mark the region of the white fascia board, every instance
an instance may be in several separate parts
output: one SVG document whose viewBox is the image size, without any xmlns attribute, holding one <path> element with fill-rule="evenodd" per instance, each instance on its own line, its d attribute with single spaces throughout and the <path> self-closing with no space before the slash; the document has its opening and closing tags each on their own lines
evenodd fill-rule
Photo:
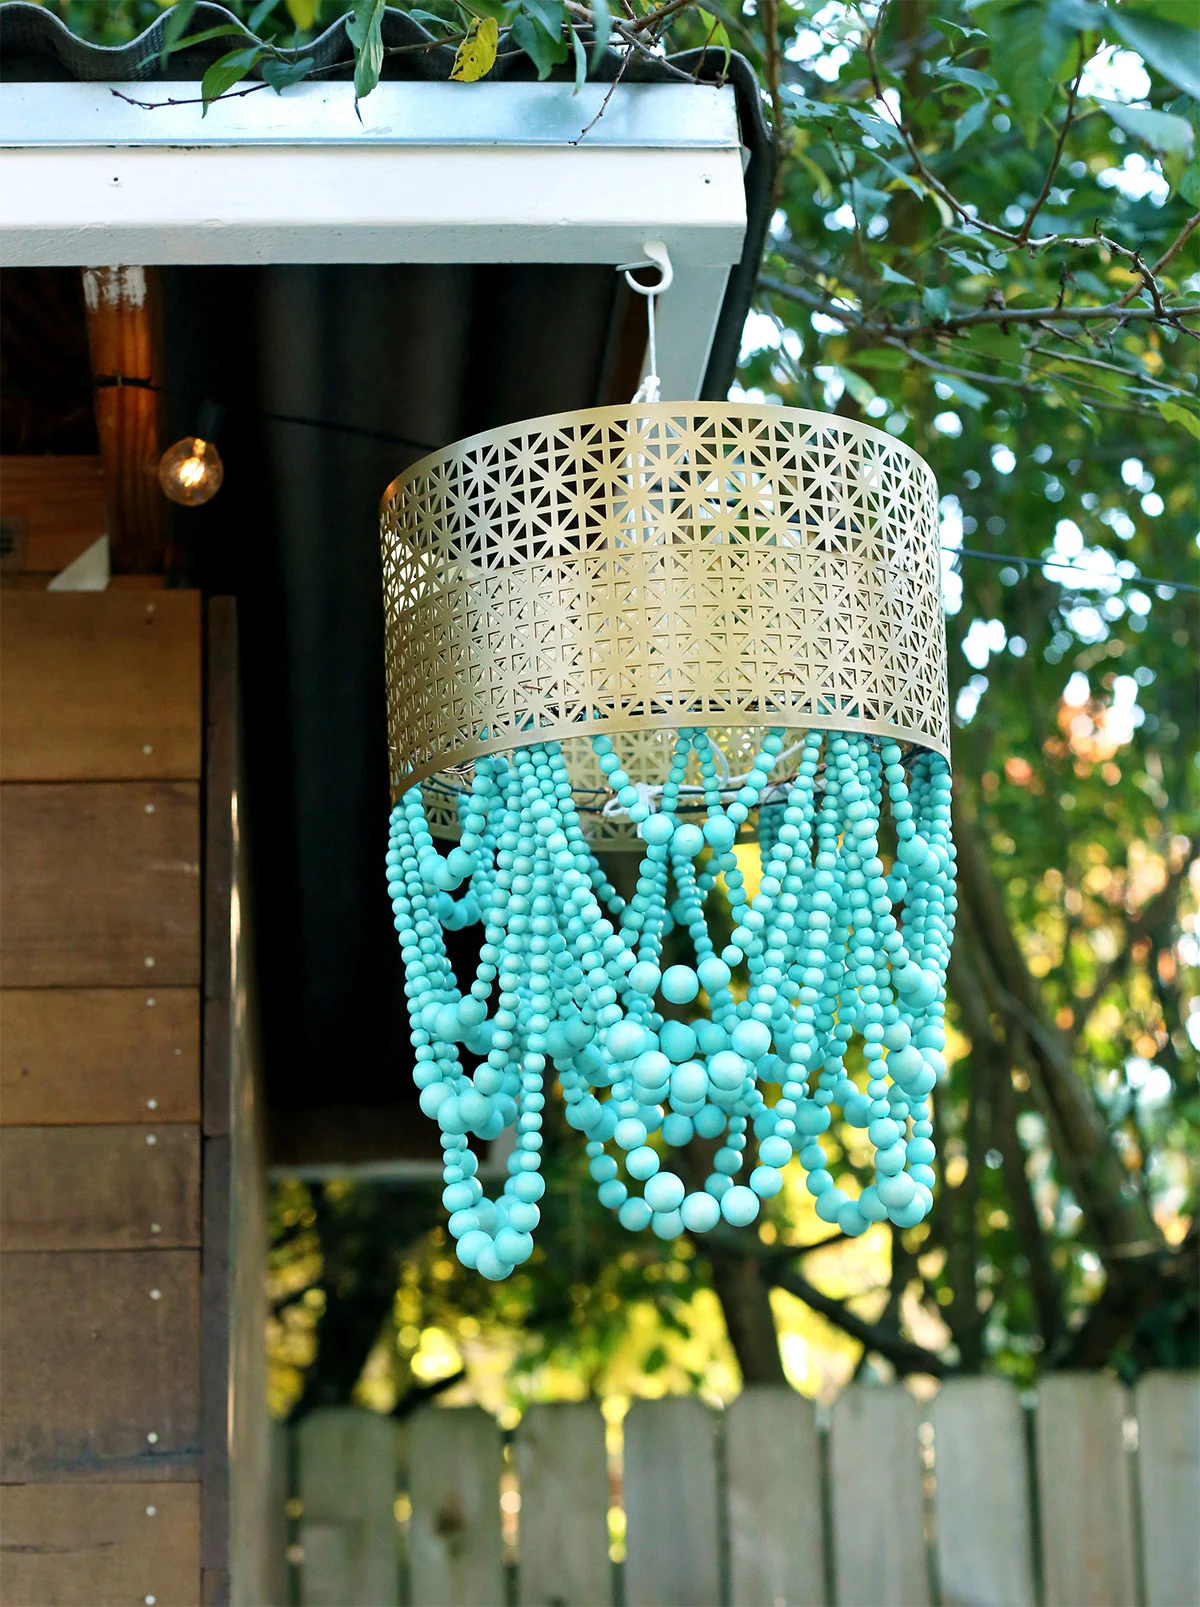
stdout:
<svg viewBox="0 0 1200 1607">
<path fill-rule="evenodd" d="M 577 96 L 561 84 L 382 83 L 355 111 L 350 84 L 301 84 L 279 95 L 268 89 L 201 110 L 195 83 L 131 84 L 23 83 L 0 85 L 0 265 L 318 262 L 620 262 L 638 257 L 645 238 L 663 238 L 679 265 L 730 265 L 739 259 L 746 221 L 740 143 L 732 88 L 689 85 L 616 86 L 585 85 Z"/>
<path fill-rule="evenodd" d="M 730 269 L 741 258 L 746 226 L 743 157 L 732 88 L 683 84 L 617 85 L 515 84 L 384 83 L 361 103 L 358 123 L 350 84 L 300 84 L 279 95 L 268 89 L 216 104 L 203 117 L 193 82 L 142 84 L 21 83 L 0 85 L 0 267 L 308 263 L 620 263 L 640 260 L 646 240 L 664 240 L 676 268 L 674 287 L 659 303 L 659 353 L 664 395 L 689 398 L 699 389 Z"/>
<path fill-rule="evenodd" d="M 746 224 L 741 162 L 736 151 L 545 147 L 271 146 L 8 149 L 0 152 L 0 266 L 382 262 L 620 262 L 640 259 L 645 239 L 664 239 L 677 264 L 730 265 L 739 259 Z"/>
</svg>

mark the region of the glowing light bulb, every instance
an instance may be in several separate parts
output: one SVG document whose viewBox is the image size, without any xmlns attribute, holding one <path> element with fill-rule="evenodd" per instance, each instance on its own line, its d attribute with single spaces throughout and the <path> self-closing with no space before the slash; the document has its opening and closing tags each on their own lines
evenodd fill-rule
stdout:
<svg viewBox="0 0 1200 1607">
<path fill-rule="evenodd" d="M 165 451 L 160 460 L 158 471 L 159 482 L 164 493 L 172 501 L 185 506 L 198 506 L 208 501 L 221 487 L 224 473 L 222 461 L 215 445 L 197 436 L 188 436 L 179 441 Z"/>
</svg>

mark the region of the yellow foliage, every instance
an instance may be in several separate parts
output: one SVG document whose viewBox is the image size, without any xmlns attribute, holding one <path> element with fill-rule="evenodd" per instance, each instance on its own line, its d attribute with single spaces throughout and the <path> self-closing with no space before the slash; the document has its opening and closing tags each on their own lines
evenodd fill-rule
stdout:
<svg viewBox="0 0 1200 1607">
<path fill-rule="evenodd" d="M 450 76 L 451 80 L 463 82 L 474 82 L 484 77 L 492 68 L 495 62 L 498 48 L 498 23 L 493 17 L 472 19 L 465 38 L 459 46 Z"/>
<path fill-rule="evenodd" d="M 316 19 L 318 0 L 285 0 L 286 9 L 295 26 L 305 33 L 312 28 Z"/>
</svg>

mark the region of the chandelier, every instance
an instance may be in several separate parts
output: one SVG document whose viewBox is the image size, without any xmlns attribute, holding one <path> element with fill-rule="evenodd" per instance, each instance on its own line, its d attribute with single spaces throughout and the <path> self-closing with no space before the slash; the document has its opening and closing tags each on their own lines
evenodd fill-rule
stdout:
<svg viewBox="0 0 1200 1607">
<path fill-rule="evenodd" d="M 599 1199 L 627 1229 L 666 1238 L 752 1223 L 796 1156 L 820 1217 L 852 1236 L 883 1220 L 909 1228 L 931 1210 L 934 1150 L 929 1095 L 944 1068 L 944 985 L 955 907 L 936 483 L 926 463 L 885 432 L 832 415 L 775 407 L 650 401 L 541 418 L 475 436 L 421 460 L 388 488 L 381 511 L 392 788 L 387 881 L 403 961 L 420 1107 L 440 1128 L 449 1227 L 461 1263 L 497 1280 L 530 1257 L 545 1186 L 540 1162 L 547 1090 L 557 1080 L 568 1124 L 583 1136 Z M 873 1181 L 835 1180 L 823 1142 L 836 1107 L 873 1152 Z M 501 1195 L 485 1199 L 470 1139 L 493 1140 L 515 1132 Z M 443 934 L 481 925 L 479 962 L 469 983 L 454 976 Z"/>
</svg>

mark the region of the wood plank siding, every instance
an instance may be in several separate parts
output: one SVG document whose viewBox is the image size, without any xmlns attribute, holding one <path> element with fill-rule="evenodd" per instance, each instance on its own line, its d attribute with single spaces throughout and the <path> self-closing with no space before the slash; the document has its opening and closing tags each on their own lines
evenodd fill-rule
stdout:
<svg viewBox="0 0 1200 1607">
<path fill-rule="evenodd" d="M 242 952 L 240 991 L 231 989 L 229 893 L 238 873 L 228 836 L 209 832 L 222 856 L 206 918 L 227 933 L 223 980 L 206 982 L 202 936 L 205 713 L 203 615 L 198 593 L 118 590 L 78 594 L 7 588 L 0 593 L 0 990 L 0 1366 L 4 1403 L 0 1423 L 0 1599 L 16 1604 L 263 1601 L 248 1582 L 239 1588 L 229 1555 L 231 1423 L 257 1425 L 255 1403 L 232 1395 L 232 1281 L 262 1289 L 262 1165 L 252 1144 L 235 1150 L 229 1119 L 205 1110 L 202 1036 L 209 993 L 209 1031 L 229 1040 L 234 999 L 245 1002 L 250 967 Z M 23 561 L 58 569 L 103 528 L 102 485 L 92 460 L 49 469 L 4 462 L 6 515 L 23 519 Z M 225 1042 L 222 1109 L 251 1107 L 256 1048 L 243 1029 L 235 1049 Z M 248 1314 L 257 1331 L 237 1336 L 241 1351 L 262 1350 L 261 1304 Z M 227 818 L 237 776 L 227 763 L 215 784 Z M 233 719 L 237 663 L 224 664 L 229 690 L 217 719 Z M 239 1175 L 249 1208 L 235 1210 L 228 1195 Z M 235 1221 L 247 1254 L 244 1266 L 229 1239 Z M 225 604 L 225 652 L 232 651 L 232 604 Z"/>
</svg>

